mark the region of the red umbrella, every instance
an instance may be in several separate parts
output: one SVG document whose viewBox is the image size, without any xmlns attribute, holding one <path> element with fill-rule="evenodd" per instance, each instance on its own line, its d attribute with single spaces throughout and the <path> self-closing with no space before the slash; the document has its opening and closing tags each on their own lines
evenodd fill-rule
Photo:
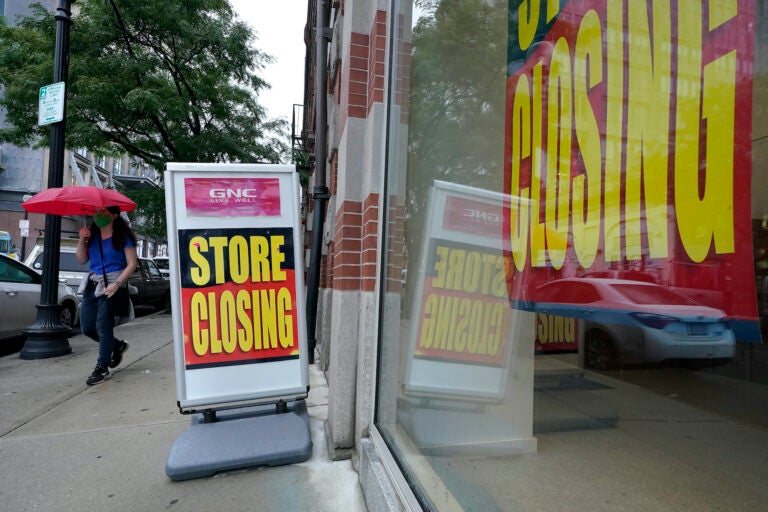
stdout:
<svg viewBox="0 0 768 512">
<path fill-rule="evenodd" d="M 118 206 L 121 211 L 133 211 L 136 207 L 136 203 L 124 195 L 116 191 L 92 186 L 66 186 L 59 188 L 50 188 L 39 193 L 22 203 L 22 207 L 28 212 L 61 215 L 93 215 L 97 209 L 102 209 L 112 206 Z"/>
</svg>

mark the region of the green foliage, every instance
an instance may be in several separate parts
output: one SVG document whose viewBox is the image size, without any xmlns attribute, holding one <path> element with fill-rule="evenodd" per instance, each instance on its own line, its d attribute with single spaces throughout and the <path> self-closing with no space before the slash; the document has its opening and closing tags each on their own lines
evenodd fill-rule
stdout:
<svg viewBox="0 0 768 512">
<path fill-rule="evenodd" d="M 408 134 L 407 192 L 405 200 L 407 222 L 405 234 L 408 257 L 415 262 L 422 248 L 428 196 L 435 179 L 500 192 L 503 183 L 505 91 L 508 14 L 508 0 L 417 0 L 421 16 L 413 29 L 410 69 L 410 96 Z"/>
<path fill-rule="evenodd" d="M 155 240 L 163 240 L 167 238 L 165 198 L 163 189 L 155 188 L 146 188 L 142 189 L 131 189 L 123 192 L 137 204 L 137 209 L 128 214 L 133 223 L 133 226 L 137 232 Z"/>
<path fill-rule="evenodd" d="M 128 152 L 160 171 L 167 161 L 216 162 L 278 162 L 290 153 L 285 141 L 286 122 L 267 119 L 264 109 L 257 102 L 257 94 L 268 86 L 257 74 L 269 60 L 268 56 L 253 48 L 254 35 L 247 25 L 236 18 L 227 0 L 167 0 L 159 3 L 142 0 L 78 0 L 72 15 L 69 74 L 67 88 L 67 123 L 66 144 L 68 148 L 85 147 L 100 153 Z M 0 129 L 0 141 L 23 146 L 35 145 L 39 147 L 48 145 L 49 128 L 37 126 L 37 96 L 40 86 L 52 82 L 56 25 L 53 13 L 36 4 L 31 16 L 20 20 L 17 27 L 0 27 L 0 86 L 6 88 L 0 106 L 6 109 L 8 128 Z"/>
<path fill-rule="evenodd" d="M 507 0 L 426 0 L 421 3 L 430 15 L 421 18 L 414 29 L 412 44 L 412 63 L 409 137 L 409 186 L 430 187 L 433 179 L 441 179 L 484 188 L 495 188 L 503 171 L 503 126 L 505 99 L 504 91 L 506 67 L 507 31 Z"/>
<path fill-rule="evenodd" d="M 292 160 L 296 167 L 297 172 L 299 172 L 301 184 L 305 189 L 308 185 L 312 169 L 310 159 L 307 153 L 301 148 L 293 148 L 293 156 Z"/>
</svg>

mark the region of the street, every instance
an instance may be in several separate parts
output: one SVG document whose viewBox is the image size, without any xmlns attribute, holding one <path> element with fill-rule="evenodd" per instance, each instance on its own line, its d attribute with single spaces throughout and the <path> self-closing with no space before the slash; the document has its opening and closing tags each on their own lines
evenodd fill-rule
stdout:
<svg viewBox="0 0 768 512">
<path fill-rule="evenodd" d="M 0 357 L 8 356 L 19 352 L 23 346 L 24 338 L 20 336 L 12 339 L 0 342 Z M 134 307 L 135 314 L 137 319 L 158 312 L 158 310 L 152 306 L 146 305 Z M 79 324 L 72 329 L 71 337 L 81 334 Z M 163 310 L 163 314 L 170 314 L 171 309 Z"/>
</svg>

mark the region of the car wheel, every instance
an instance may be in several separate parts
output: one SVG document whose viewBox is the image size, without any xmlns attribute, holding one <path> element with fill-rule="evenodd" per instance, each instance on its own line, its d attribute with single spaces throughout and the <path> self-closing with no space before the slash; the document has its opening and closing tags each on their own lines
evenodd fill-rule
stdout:
<svg viewBox="0 0 768 512">
<path fill-rule="evenodd" d="M 65 302 L 62 306 L 60 313 L 60 322 L 67 327 L 72 328 L 75 323 L 75 306 L 70 302 Z"/>
<path fill-rule="evenodd" d="M 608 370 L 616 368 L 619 362 L 619 359 L 613 342 L 607 334 L 601 331 L 593 331 L 587 334 L 585 341 L 585 354 L 584 358 L 586 367 L 598 370 Z"/>
</svg>

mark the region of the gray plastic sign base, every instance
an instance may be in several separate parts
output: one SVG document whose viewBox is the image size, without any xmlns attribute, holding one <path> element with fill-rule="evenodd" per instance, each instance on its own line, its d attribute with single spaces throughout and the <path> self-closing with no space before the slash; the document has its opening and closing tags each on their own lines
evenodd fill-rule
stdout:
<svg viewBox="0 0 768 512">
<path fill-rule="evenodd" d="M 287 405 L 287 412 L 277 414 L 275 404 L 216 412 L 217 422 L 204 423 L 202 414 L 193 415 L 190 428 L 178 437 L 172 447 L 166 463 L 166 474 L 173 482 L 212 476 L 217 473 L 258 466 L 276 466 L 301 462 L 311 458 L 312 446 L 306 402 L 300 399 Z"/>
</svg>

